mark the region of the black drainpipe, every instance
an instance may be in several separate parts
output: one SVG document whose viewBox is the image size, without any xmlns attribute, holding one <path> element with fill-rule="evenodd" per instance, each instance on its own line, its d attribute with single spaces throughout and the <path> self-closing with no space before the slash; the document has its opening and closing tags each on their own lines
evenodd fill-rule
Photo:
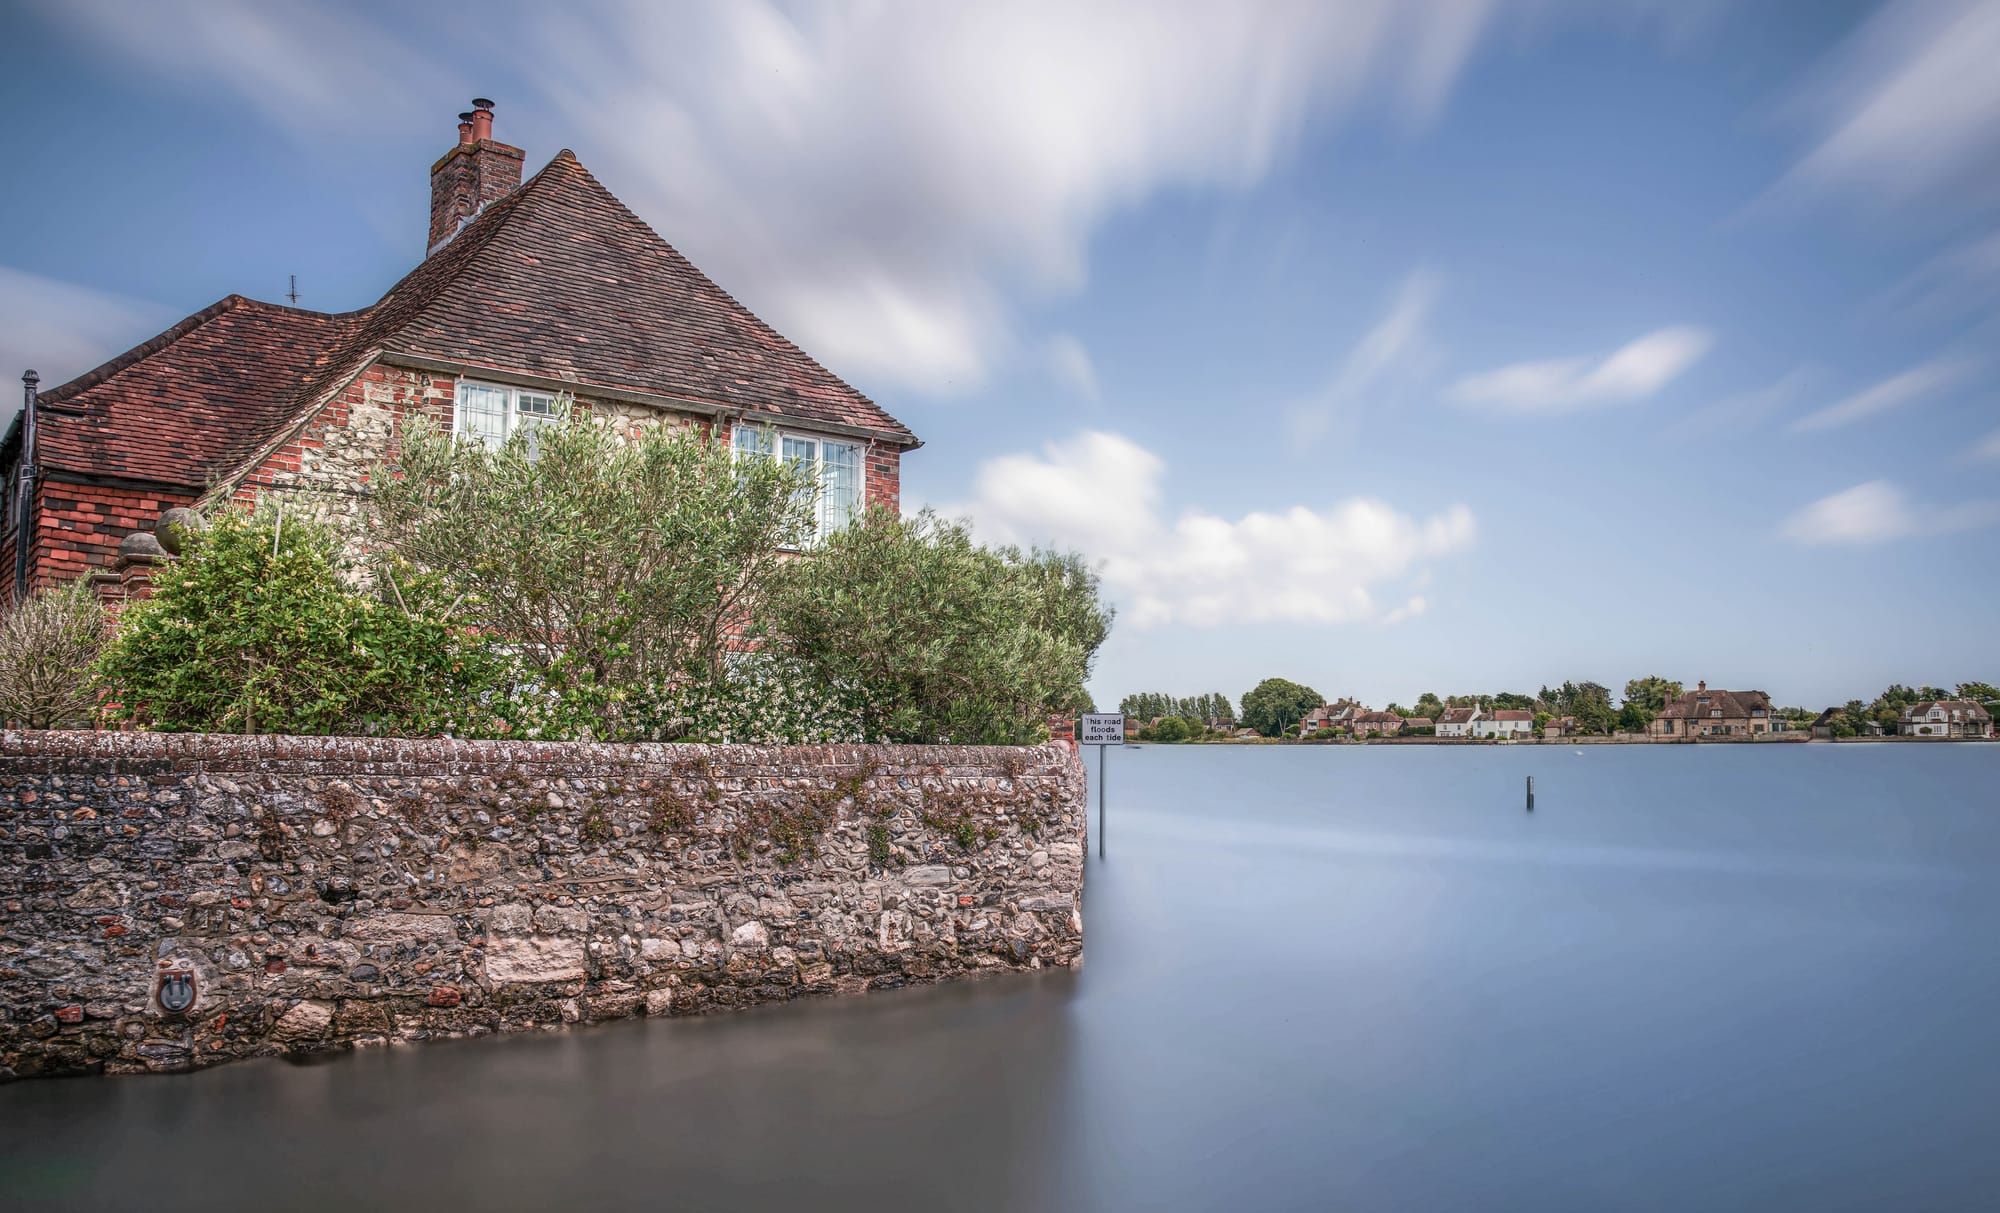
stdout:
<svg viewBox="0 0 2000 1213">
<path fill-rule="evenodd" d="M 37 448 L 36 409 L 38 374 L 31 369 L 23 373 L 23 442 L 19 472 L 18 502 L 16 525 L 16 545 L 13 596 L 17 604 L 26 596 L 29 561 L 29 546 L 32 529 Z"/>
</svg>

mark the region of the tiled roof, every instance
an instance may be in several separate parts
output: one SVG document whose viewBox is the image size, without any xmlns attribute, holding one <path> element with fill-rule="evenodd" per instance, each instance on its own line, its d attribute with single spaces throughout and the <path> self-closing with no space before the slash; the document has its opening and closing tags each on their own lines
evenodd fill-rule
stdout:
<svg viewBox="0 0 2000 1213">
<path fill-rule="evenodd" d="M 914 442 L 911 431 L 776 332 L 727 294 L 614 197 L 565 148 L 549 165 L 473 223 L 451 243 L 478 240 L 463 269 L 448 276 L 382 343 L 389 350 L 462 364 L 493 367 L 740 408 L 778 420 L 832 423 L 877 431 L 894 440 Z M 437 256 L 456 252 L 449 244 Z"/>
<path fill-rule="evenodd" d="M 203 489 L 212 471 L 230 465 L 291 412 L 295 395 L 320 355 L 353 323 L 352 317 L 310 312 L 229 296 L 91 372 L 39 395 L 38 462 L 51 469 Z"/>
<path fill-rule="evenodd" d="M 1437 724 L 1465 724 L 1471 722 L 1478 710 L 1472 707 L 1448 708 L 1438 719 Z"/>
<path fill-rule="evenodd" d="M 1900 715 L 1906 720 L 1927 715 L 1934 707 L 1943 709 L 1948 715 L 1956 714 L 1959 719 L 1976 721 L 1990 719 L 1989 714 L 1983 706 L 1972 700 L 1957 699 L 1947 700 L 1922 701 L 1905 707 Z"/>
<path fill-rule="evenodd" d="M 1511 722 L 1532 722 L 1534 714 L 1530 711 L 1515 709 L 1497 709 L 1488 714 L 1488 718 L 1496 721 Z"/>
<path fill-rule="evenodd" d="M 1675 700 L 1667 703 L 1659 714 L 1659 718 L 1708 718 L 1717 710 L 1721 711 L 1723 719 L 1748 718 L 1755 709 L 1769 713 L 1770 705 L 1768 695 L 1759 691 L 1693 690 L 1685 692 Z"/>
<path fill-rule="evenodd" d="M 87 375 L 42 394 L 39 440 L 45 464 L 78 472 L 198 487 L 237 471 L 317 408 L 323 395 L 381 353 L 573 382 L 582 396 L 594 388 L 680 398 L 779 422 L 856 427 L 906 447 L 918 442 L 905 426 L 758 319 L 651 230 L 564 150 L 538 174 L 495 203 L 367 310 L 335 316 L 229 297 Z"/>
</svg>

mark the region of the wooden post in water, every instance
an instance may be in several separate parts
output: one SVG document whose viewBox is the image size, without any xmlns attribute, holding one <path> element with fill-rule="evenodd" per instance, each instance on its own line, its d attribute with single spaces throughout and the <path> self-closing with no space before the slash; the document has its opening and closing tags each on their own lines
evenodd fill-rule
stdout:
<svg viewBox="0 0 2000 1213">
<path fill-rule="evenodd" d="M 1526 811 L 1532 813 L 1534 809 L 1535 800 L 1534 787 L 1534 779 L 1531 775 L 1526 777 Z"/>
</svg>

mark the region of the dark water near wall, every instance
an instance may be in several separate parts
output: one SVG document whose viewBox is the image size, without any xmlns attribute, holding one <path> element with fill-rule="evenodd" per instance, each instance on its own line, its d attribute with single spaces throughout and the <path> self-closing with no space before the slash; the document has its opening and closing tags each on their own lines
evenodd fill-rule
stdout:
<svg viewBox="0 0 2000 1213">
<path fill-rule="evenodd" d="M 1168 749 L 1112 752 L 1110 862 L 1088 871 L 1086 969 L 697 1020 L 631 1022 L 576 1032 L 353 1054 L 309 1066 L 257 1061 L 186 1076 L 19 1083 L 0 1089 L 0 1207 L 99 1209 L 585 1208 L 1667 1210 L 1992 1209 L 2000 1206 L 2000 746 Z M 1537 775 L 1537 813 L 1520 809 L 1526 773 Z"/>
</svg>

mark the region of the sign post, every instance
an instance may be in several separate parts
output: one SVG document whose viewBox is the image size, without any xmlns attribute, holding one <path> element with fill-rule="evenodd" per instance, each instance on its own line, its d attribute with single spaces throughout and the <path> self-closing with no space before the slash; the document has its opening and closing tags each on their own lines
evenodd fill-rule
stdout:
<svg viewBox="0 0 2000 1213">
<path fill-rule="evenodd" d="M 1105 813 L 1106 790 L 1104 748 L 1110 745 L 1123 745 L 1125 740 L 1123 713 L 1086 713 L 1080 717 L 1078 734 L 1079 744 L 1097 744 L 1099 751 L 1099 779 L 1098 783 L 1099 823 L 1098 838 L 1100 859 L 1104 859 Z"/>
</svg>

